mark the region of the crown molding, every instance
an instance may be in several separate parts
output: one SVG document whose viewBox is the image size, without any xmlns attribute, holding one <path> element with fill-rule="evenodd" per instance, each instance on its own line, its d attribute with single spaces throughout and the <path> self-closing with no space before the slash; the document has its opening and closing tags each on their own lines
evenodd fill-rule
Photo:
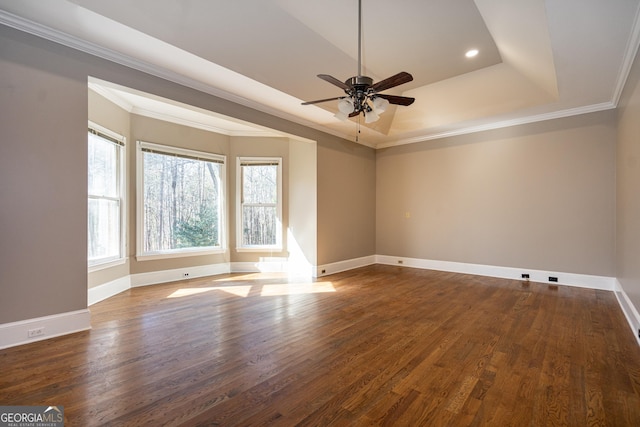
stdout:
<svg viewBox="0 0 640 427">
<path fill-rule="evenodd" d="M 7 26 L 65 46 L 163 79 L 184 86 L 191 88 L 246 107 L 331 135 L 347 140 L 352 140 L 351 136 L 345 133 L 331 129 L 299 117 L 234 94 L 166 69 L 98 45 L 11 13 L 0 9 L 0 23 Z M 292 135 L 294 139 L 310 140 L 309 138 Z M 360 144 L 373 148 L 375 146 L 359 141 Z"/>
<path fill-rule="evenodd" d="M 166 69 L 98 45 L 0 9 L 0 23 L 10 27 L 95 56 L 217 97 L 303 126 L 375 149 L 380 149 L 496 129 L 606 110 L 616 108 L 640 44 L 640 7 L 636 12 L 631 36 L 628 41 L 625 54 L 611 99 L 607 102 L 508 120 L 447 131 L 378 143 L 367 142 L 365 137 L 354 140 L 353 135 L 324 126 L 209 85 Z M 128 111 L 132 108 L 126 101 L 110 99 Z"/>
<path fill-rule="evenodd" d="M 475 126 L 471 126 L 454 130 L 441 132 L 423 136 L 418 136 L 411 138 L 397 140 L 378 144 L 375 148 L 379 149 L 433 140 L 497 129 L 550 120 L 569 117 L 584 114 L 608 110 L 616 108 L 616 104 L 610 101 L 602 103 L 551 112 L 514 119 L 501 121 Z"/>
<path fill-rule="evenodd" d="M 618 104 L 631 69 L 636 57 L 640 43 L 640 7 L 637 8 L 630 37 L 627 43 L 623 60 L 618 75 L 612 98 L 612 102 L 616 107 Z"/>
<path fill-rule="evenodd" d="M 137 107 L 133 107 L 131 113 L 154 119 L 203 130 L 232 137 L 242 136 L 251 137 L 284 137 L 287 135 L 277 132 L 262 131 L 257 129 L 254 131 L 231 131 L 208 124 L 201 121 L 196 121 L 178 117 L 172 115 Z"/>
<path fill-rule="evenodd" d="M 22 17 L 0 10 L 0 23 L 16 29 L 74 49 L 112 62 L 186 86 L 238 103 L 249 106 L 248 104 L 258 104 L 238 96 L 176 73 L 107 48 L 98 45 Z"/>
</svg>

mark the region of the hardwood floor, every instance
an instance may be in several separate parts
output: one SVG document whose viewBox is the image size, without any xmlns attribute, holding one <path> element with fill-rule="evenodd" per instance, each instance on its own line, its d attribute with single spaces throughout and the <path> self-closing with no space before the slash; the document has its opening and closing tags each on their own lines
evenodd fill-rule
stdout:
<svg viewBox="0 0 640 427">
<path fill-rule="evenodd" d="M 312 283 L 291 281 L 277 275 L 235 274 L 132 289 L 91 307 L 93 330 L 0 351 L 0 405 L 63 405 L 67 426 L 205 425 L 214 426 L 292 425 L 507 426 L 636 426 L 640 425 L 640 350 L 611 292 L 548 285 L 378 265 L 329 276 Z"/>
</svg>

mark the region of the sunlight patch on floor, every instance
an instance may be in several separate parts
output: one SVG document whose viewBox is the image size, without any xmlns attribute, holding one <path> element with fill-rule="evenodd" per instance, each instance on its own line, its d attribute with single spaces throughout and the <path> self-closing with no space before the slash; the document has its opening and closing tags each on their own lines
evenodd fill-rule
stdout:
<svg viewBox="0 0 640 427">
<path fill-rule="evenodd" d="M 212 281 L 219 282 L 245 281 L 250 280 L 259 280 L 272 279 L 287 280 L 291 277 L 285 272 L 253 272 L 242 274 L 234 273 L 229 277 L 224 277 L 216 279 Z M 302 279 L 294 276 L 290 278 L 296 279 Z M 309 280 L 308 278 L 304 278 L 305 280 Z"/>
<path fill-rule="evenodd" d="M 168 296 L 168 298 L 177 298 L 189 296 L 213 291 L 221 291 L 232 294 L 236 296 L 243 297 L 247 297 L 252 289 L 251 285 L 246 286 L 238 286 L 216 287 L 181 288 L 177 290 Z"/>
<path fill-rule="evenodd" d="M 319 282 L 315 283 L 309 282 L 304 282 L 300 283 L 287 283 L 267 284 L 207 287 L 181 288 L 168 295 L 167 298 L 179 298 L 215 291 L 220 291 L 240 297 L 248 297 L 250 294 L 264 296 L 279 296 L 337 292 L 331 282 Z"/>
<path fill-rule="evenodd" d="M 333 292 L 337 292 L 331 282 L 319 282 L 317 283 L 298 283 L 272 284 L 262 285 L 261 296 L 281 296 L 285 295 L 308 294 Z"/>
</svg>

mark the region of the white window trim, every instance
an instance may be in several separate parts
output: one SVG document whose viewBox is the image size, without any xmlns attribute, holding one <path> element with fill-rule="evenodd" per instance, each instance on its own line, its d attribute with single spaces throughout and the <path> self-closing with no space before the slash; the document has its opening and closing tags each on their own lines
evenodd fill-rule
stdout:
<svg viewBox="0 0 640 427">
<path fill-rule="evenodd" d="M 104 258 L 92 261 L 88 261 L 88 271 L 89 273 L 127 263 L 127 236 L 128 232 L 127 227 L 127 210 L 126 171 L 127 167 L 126 144 L 126 137 L 102 126 L 92 121 L 88 121 L 88 128 L 118 141 L 123 145 L 119 148 L 118 171 L 118 184 L 120 196 L 120 256 Z"/>
<path fill-rule="evenodd" d="M 226 156 L 224 155 L 204 152 L 176 147 L 152 143 L 138 140 L 136 150 L 136 260 L 142 261 L 195 256 L 226 253 L 227 249 L 226 233 L 227 228 L 226 199 L 227 190 L 226 169 Z M 144 232 L 144 169 L 142 149 L 149 149 L 167 153 L 212 160 L 221 163 L 221 184 L 220 211 L 221 215 L 220 222 L 220 247 L 186 248 L 149 252 L 143 252 Z"/>
<path fill-rule="evenodd" d="M 236 160 L 236 246 L 236 252 L 279 252 L 283 250 L 282 208 L 282 157 L 237 157 Z M 242 227 L 242 163 L 263 163 L 269 162 L 277 163 L 277 202 L 276 213 L 277 217 L 276 224 L 276 245 L 242 245 L 243 238 Z"/>
<path fill-rule="evenodd" d="M 123 258 L 114 259 L 110 261 L 107 261 L 99 263 L 94 263 L 88 267 L 88 272 L 91 273 L 102 270 L 125 264 L 129 257 L 121 257 Z"/>
</svg>

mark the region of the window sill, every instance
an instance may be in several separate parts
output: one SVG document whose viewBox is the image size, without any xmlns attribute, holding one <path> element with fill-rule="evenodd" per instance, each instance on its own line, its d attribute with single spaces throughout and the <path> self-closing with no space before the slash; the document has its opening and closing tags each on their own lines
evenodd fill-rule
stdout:
<svg viewBox="0 0 640 427">
<path fill-rule="evenodd" d="M 163 259 L 175 258 L 190 257 L 212 255 L 219 254 L 223 254 L 227 251 L 221 247 L 220 249 L 198 250 L 191 250 L 171 252 L 159 252 L 137 255 L 136 256 L 136 261 L 145 261 Z"/>
<path fill-rule="evenodd" d="M 251 247 L 248 246 L 244 247 L 238 247 L 236 248 L 236 252 L 267 252 L 271 253 L 276 252 L 282 252 L 284 249 L 280 246 L 277 247 L 273 246 L 257 246 Z"/>
<path fill-rule="evenodd" d="M 118 258 L 120 259 L 111 260 L 93 264 L 88 266 L 88 273 L 92 273 L 98 271 L 106 269 L 125 264 L 128 260 L 128 258 Z"/>
</svg>

